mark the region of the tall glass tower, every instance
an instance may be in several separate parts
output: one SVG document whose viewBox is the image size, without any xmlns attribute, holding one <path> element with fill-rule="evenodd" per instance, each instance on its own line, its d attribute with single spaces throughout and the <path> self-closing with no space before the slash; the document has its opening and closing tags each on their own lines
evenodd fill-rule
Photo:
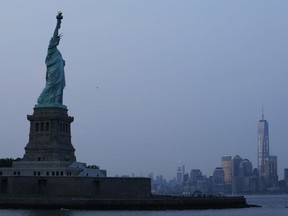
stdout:
<svg viewBox="0 0 288 216">
<path fill-rule="evenodd" d="M 264 119 L 264 115 L 262 112 L 262 118 L 263 119 L 259 120 L 258 127 L 258 165 L 259 177 L 261 177 L 266 175 L 269 174 L 264 171 L 267 170 L 267 166 L 269 166 L 269 134 L 268 121 Z"/>
<path fill-rule="evenodd" d="M 221 161 L 222 168 L 224 172 L 224 178 L 225 184 L 230 184 L 231 186 L 232 180 L 232 156 L 223 156 L 222 159 L 222 163 Z"/>
</svg>

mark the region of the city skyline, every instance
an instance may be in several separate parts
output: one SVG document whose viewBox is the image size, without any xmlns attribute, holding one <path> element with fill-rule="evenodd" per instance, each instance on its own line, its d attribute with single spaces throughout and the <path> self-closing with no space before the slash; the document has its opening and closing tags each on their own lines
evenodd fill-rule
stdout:
<svg viewBox="0 0 288 216">
<path fill-rule="evenodd" d="M 108 2 L 100 1 L 72 2 L 68 0 L 43 2 L 28 0 L 24 1 L 6 1 L 1 5 L 0 14 L 1 31 L 0 38 L 2 45 L 0 55 L 1 63 L 0 97 L 3 104 L 1 108 L 2 121 L 0 125 L 1 137 L 1 158 L 9 158 L 24 157 L 24 146 L 28 143 L 29 123 L 26 116 L 31 114 L 45 82 L 45 60 L 47 45 L 55 24 L 50 20 L 55 18 L 58 10 L 62 11 L 65 17 L 65 24 L 61 29 L 64 38 L 59 47 L 66 62 L 65 71 L 67 84 L 64 90 L 63 99 L 74 119 L 71 129 L 73 134 L 72 143 L 76 150 L 75 154 L 78 160 L 97 165 L 106 170 L 109 176 L 122 175 L 158 173 L 170 178 L 174 176 L 179 159 L 187 168 L 200 168 L 205 175 L 211 175 L 216 167 L 221 166 L 221 156 L 226 155 L 239 155 L 250 160 L 255 168 L 257 161 L 257 124 L 261 110 L 261 104 L 265 104 L 265 116 L 269 121 L 270 155 L 277 155 L 279 179 L 283 178 L 282 170 L 288 166 L 288 146 L 286 142 L 288 101 L 285 97 L 288 93 L 288 41 L 287 14 L 288 2 L 277 0 L 272 2 L 254 1 L 195 1 L 185 0 L 181 1 L 167 0 L 152 1 L 114 0 Z"/>
<path fill-rule="evenodd" d="M 284 173 L 285 167 L 282 171 L 278 170 L 277 158 L 276 154 L 275 156 L 270 155 L 269 136 L 269 125 L 267 120 L 265 120 L 264 115 L 263 104 L 262 106 L 262 113 L 261 118 L 258 123 L 257 140 L 257 161 L 256 165 L 252 165 L 254 169 L 258 169 L 259 177 L 269 176 L 273 171 L 277 176 L 277 182 L 278 180 L 278 176 L 284 177 Z M 231 155 L 223 155 L 221 159 L 221 163 L 220 165 L 223 169 L 225 175 L 224 180 L 226 184 L 232 184 L 232 165 L 233 167 L 232 159 L 239 157 L 242 161 L 242 157 L 237 154 L 233 156 Z M 177 182 L 181 181 L 180 174 L 182 171 L 185 175 L 185 164 L 180 164 L 180 160 L 177 167 L 177 171 L 176 178 Z M 201 169 L 201 167 L 192 167 L 191 170 L 196 169 Z M 244 158 L 244 160 L 251 160 L 248 158 Z M 204 174 L 208 176 L 211 174 Z M 215 166 L 216 169 L 219 166 Z"/>
</svg>

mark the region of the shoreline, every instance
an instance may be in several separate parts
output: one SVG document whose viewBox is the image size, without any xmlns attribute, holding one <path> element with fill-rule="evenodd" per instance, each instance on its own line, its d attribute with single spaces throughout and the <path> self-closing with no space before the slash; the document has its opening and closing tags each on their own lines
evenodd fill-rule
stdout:
<svg viewBox="0 0 288 216">
<path fill-rule="evenodd" d="M 0 196 L 0 208 L 5 209 L 9 208 L 14 209 L 57 209 L 102 210 L 184 210 L 217 209 L 240 208 L 261 207 L 256 205 L 247 204 L 246 200 L 243 196 L 231 197 L 188 197 L 166 196 L 151 195 L 151 198 L 137 199 L 112 199 L 107 198 L 105 199 L 89 197 L 43 197 L 13 196 Z"/>
</svg>

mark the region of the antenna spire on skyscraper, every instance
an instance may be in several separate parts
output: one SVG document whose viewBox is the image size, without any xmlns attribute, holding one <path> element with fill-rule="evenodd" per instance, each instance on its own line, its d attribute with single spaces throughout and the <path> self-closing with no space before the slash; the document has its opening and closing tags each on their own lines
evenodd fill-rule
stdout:
<svg viewBox="0 0 288 216">
<path fill-rule="evenodd" d="M 262 103 L 262 120 L 264 120 L 264 105 Z"/>
</svg>

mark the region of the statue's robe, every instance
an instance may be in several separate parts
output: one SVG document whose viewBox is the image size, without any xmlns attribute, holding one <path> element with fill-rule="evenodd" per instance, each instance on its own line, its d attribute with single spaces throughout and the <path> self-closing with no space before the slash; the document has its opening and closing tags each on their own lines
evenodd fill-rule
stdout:
<svg viewBox="0 0 288 216">
<path fill-rule="evenodd" d="M 59 43 L 59 38 L 56 38 L 52 37 L 49 44 L 48 49 L 48 50 L 45 62 L 47 68 L 46 75 L 46 85 L 39 97 L 37 101 L 39 105 L 62 105 L 63 103 L 63 90 L 65 86 L 65 78 L 64 67 L 65 63 L 63 59 L 61 54 L 57 48 L 57 47 Z"/>
</svg>

